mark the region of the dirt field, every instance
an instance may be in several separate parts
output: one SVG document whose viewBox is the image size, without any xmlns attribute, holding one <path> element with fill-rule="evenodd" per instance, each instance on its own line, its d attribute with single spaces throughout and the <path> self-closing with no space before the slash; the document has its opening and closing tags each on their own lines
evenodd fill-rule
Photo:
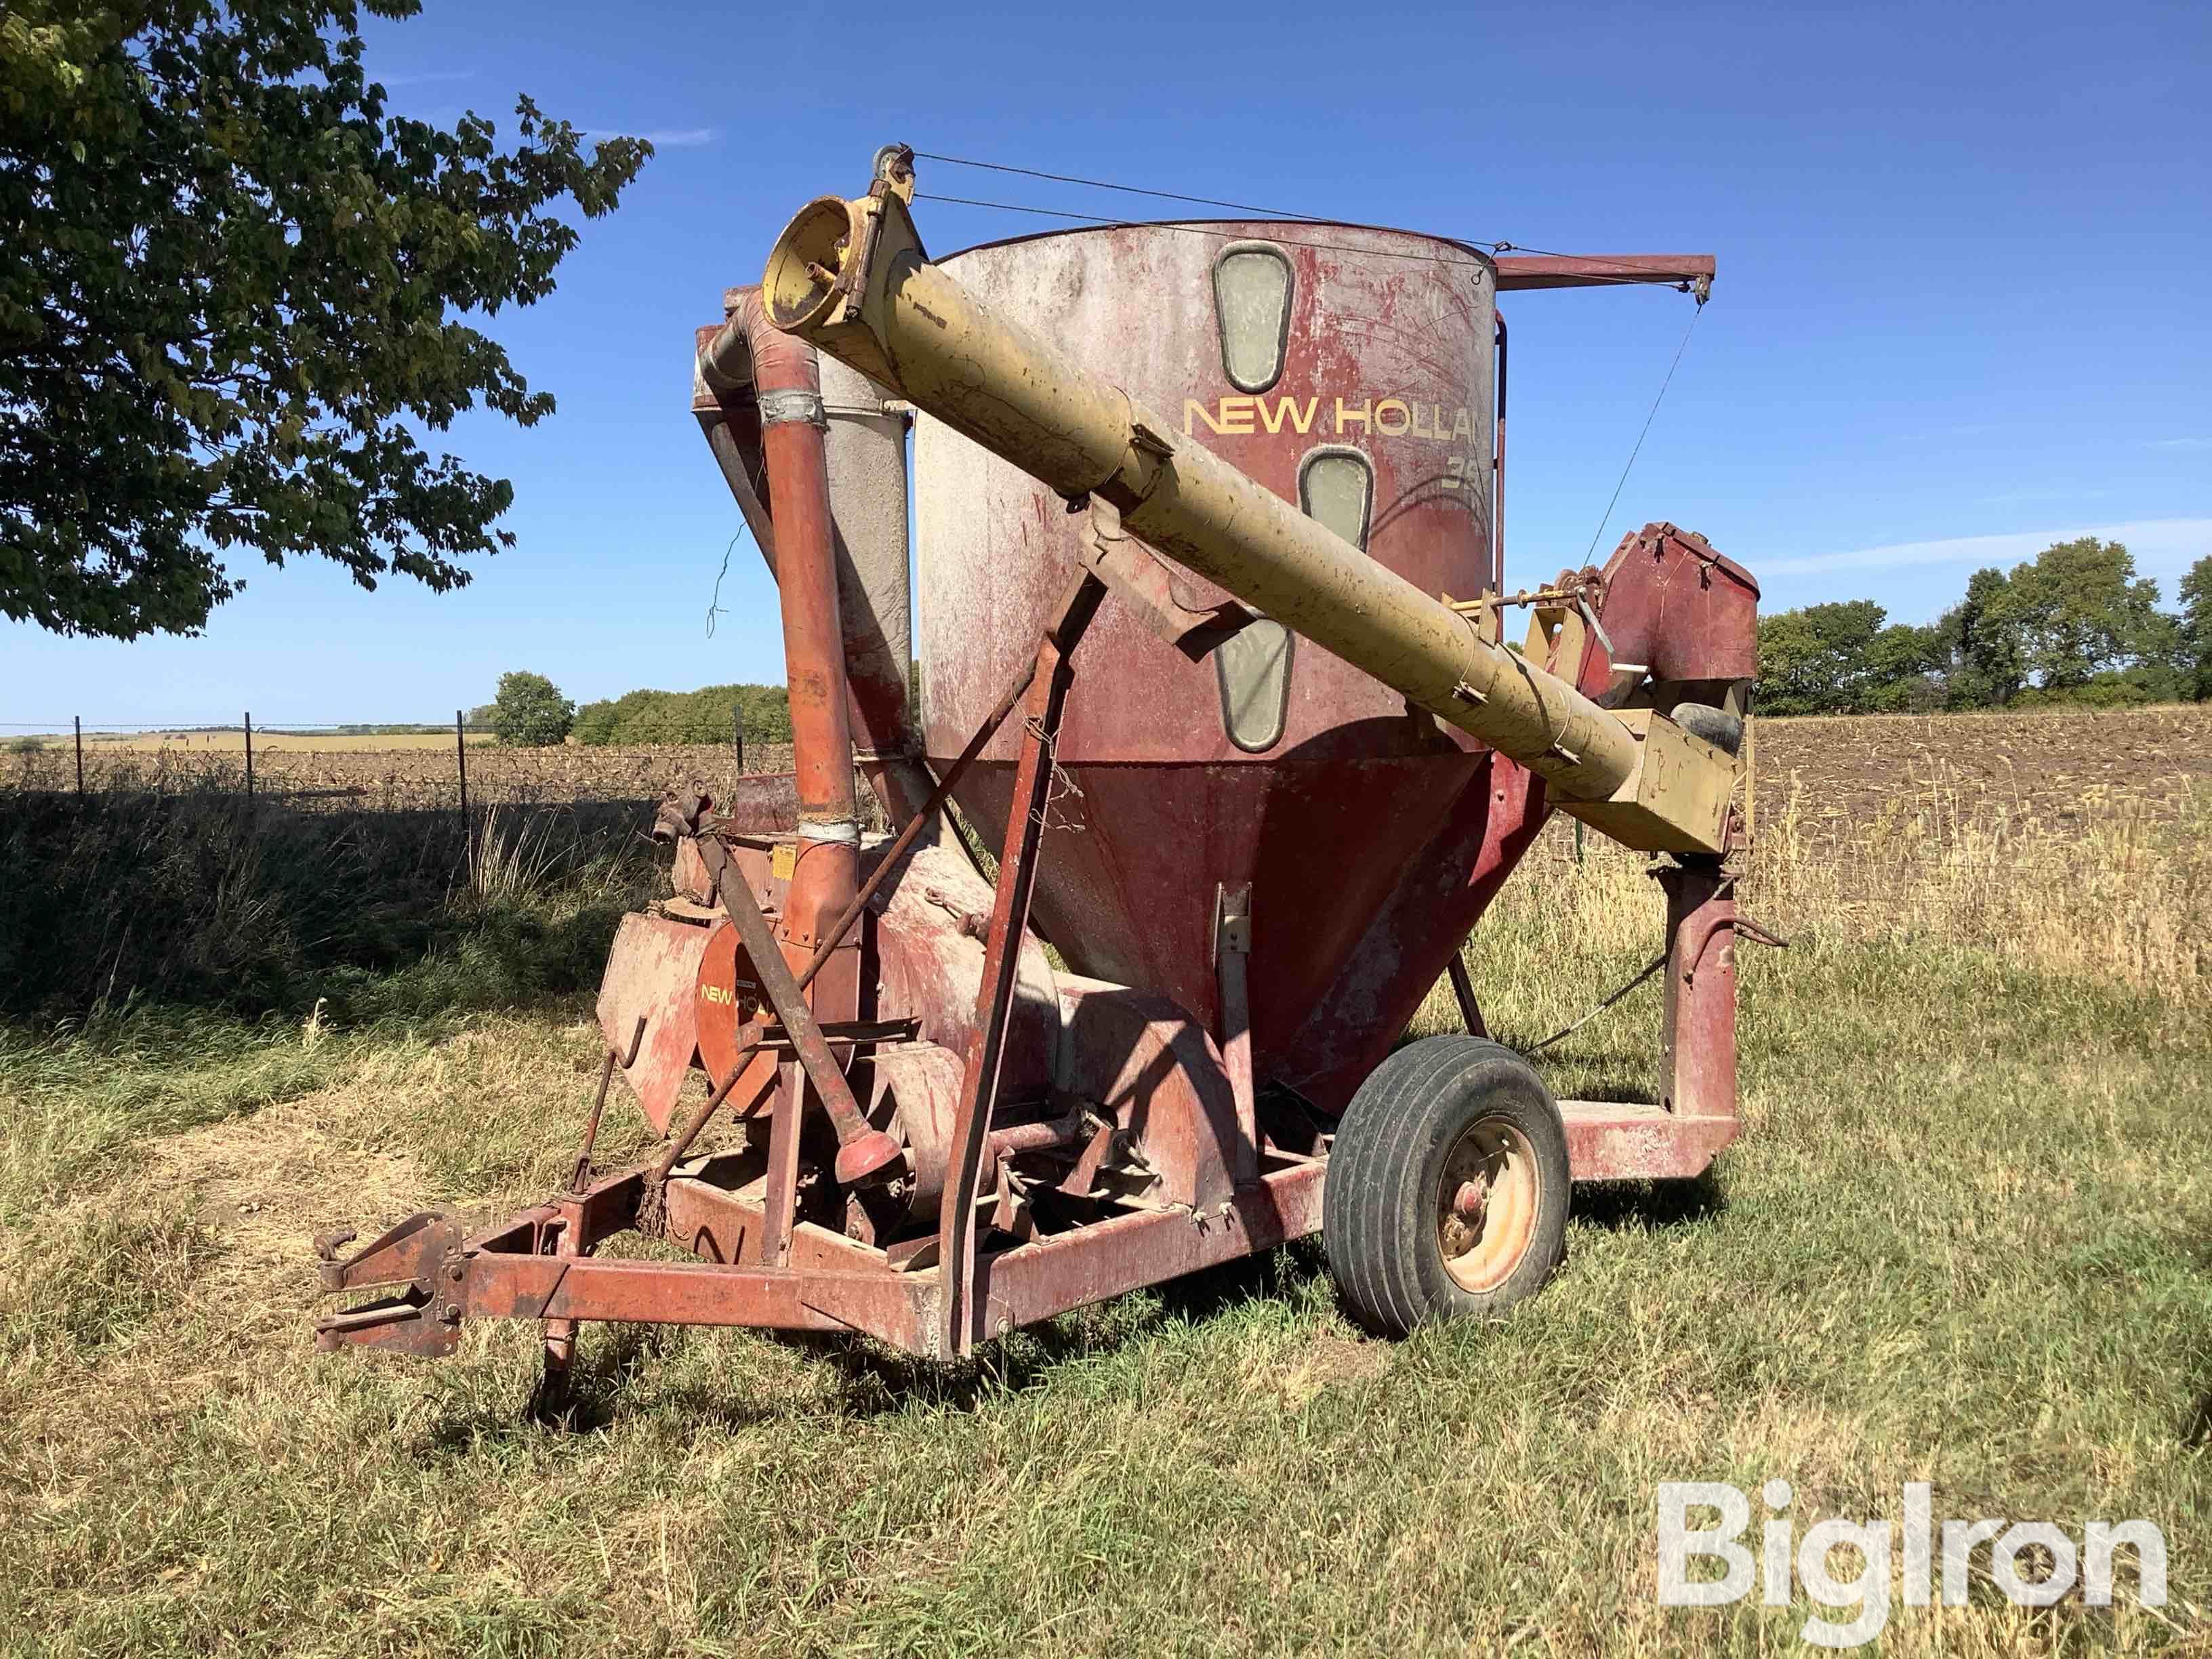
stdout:
<svg viewBox="0 0 2212 1659">
<path fill-rule="evenodd" d="M 452 730 L 407 733 L 357 733 L 293 732 L 256 728 L 252 743 L 257 757 L 265 751 L 356 753 L 425 750 L 450 755 L 455 744 Z M 245 732 L 240 728 L 208 731 L 85 734 L 88 752 L 243 754 Z M 496 740 L 489 732 L 469 732 L 465 739 L 471 746 L 492 744 Z M 66 748 L 72 743 L 69 734 L 46 736 L 49 744 Z"/>
<path fill-rule="evenodd" d="M 451 734 L 345 738 L 257 733 L 253 749 L 255 793 L 349 808 L 401 810 L 455 806 L 459 798 L 459 759 Z M 712 783 L 736 774 L 736 756 L 729 744 L 514 749 L 471 739 L 468 750 L 468 795 L 474 805 L 653 799 L 673 781 L 697 775 Z M 187 742 L 145 736 L 86 743 L 85 768 L 88 789 L 173 792 L 243 787 L 241 732 L 194 733 Z M 75 786 L 73 748 L 63 741 L 34 754 L 0 754 L 0 781 L 18 788 L 69 789 Z M 748 744 L 743 761 L 748 773 L 788 769 L 788 744 Z"/>
<path fill-rule="evenodd" d="M 2040 712 L 1962 715 L 1771 719 L 1756 721 L 1755 755 L 1759 818 L 1771 825 L 1795 804 L 1802 830 L 1863 824 L 1899 807 L 1929 802 L 2017 829 L 2062 830 L 2120 812 L 2171 821 L 2212 794 L 2212 704 L 2102 713 Z"/>
</svg>

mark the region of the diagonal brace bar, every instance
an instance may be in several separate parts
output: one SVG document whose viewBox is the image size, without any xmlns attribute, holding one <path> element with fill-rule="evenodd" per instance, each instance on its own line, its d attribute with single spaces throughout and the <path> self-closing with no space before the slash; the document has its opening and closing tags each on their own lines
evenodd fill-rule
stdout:
<svg viewBox="0 0 2212 1659">
<path fill-rule="evenodd" d="M 975 1194 L 997 1091 L 1054 765 L 1053 756 L 1072 675 L 1071 657 L 1107 591 L 1103 583 L 1086 570 L 1067 589 L 1040 643 L 1028 694 L 1028 713 L 1000 862 L 973 1037 L 967 1054 L 962 1096 L 956 1115 L 939 1228 L 939 1258 L 945 1279 L 941 1352 L 950 1357 L 966 1353 L 972 1346 L 976 1206 Z"/>
</svg>

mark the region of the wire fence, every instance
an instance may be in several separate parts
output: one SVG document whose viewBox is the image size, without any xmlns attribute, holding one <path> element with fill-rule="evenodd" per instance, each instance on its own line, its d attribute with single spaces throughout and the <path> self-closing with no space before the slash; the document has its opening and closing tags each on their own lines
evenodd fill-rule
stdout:
<svg viewBox="0 0 2212 1659">
<path fill-rule="evenodd" d="M 472 806 L 655 799 L 672 784 L 698 779 L 712 788 L 743 775 L 788 770 L 793 762 L 787 726 L 778 721 L 763 733 L 740 706 L 725 718 L 673 717 L 624 722 L 620 743 L 502 741 L 496 729 L 461 714 L 441 723 L 258 720 L 247 712 L 234 722 L 191 724 L 83 720 L 0 722 L 0 791 L 100 795 L 234 795 L 311 810 L 466 811 Z"/>
</svg>

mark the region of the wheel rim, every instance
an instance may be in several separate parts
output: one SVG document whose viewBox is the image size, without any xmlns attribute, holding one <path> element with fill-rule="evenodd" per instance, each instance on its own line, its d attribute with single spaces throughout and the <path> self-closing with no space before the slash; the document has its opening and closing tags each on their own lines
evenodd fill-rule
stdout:
<svg viewBox="0 0 2212 1659">
<path fill-rule="evenodd" d="M 1478 1119 L 1463 1131 L 1443 1162 L 1437 1192 L 1437 1243 L 1446 1272 L 1462 1290 L 1479 1294 L 1498 1289 L 1525 1256 L 1534 1233 L 1540 1185 L 1533 1147 L 1520 1129 L 1499 1117 Z"/>
</svg>

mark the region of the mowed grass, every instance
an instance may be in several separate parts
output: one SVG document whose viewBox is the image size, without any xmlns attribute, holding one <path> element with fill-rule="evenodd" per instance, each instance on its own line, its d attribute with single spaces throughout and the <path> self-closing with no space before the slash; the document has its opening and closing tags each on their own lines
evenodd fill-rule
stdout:
<svg viewBox="0 0 2212 1659">
<path fill-rule="evenodd" d="M 1744 898 L 1793 948 L 1742 951 L 1746 1138 L 1697 1186 L 1580 1193 L 1563 1273 L 1509 1320 L 1370 1342 L 1340 1317 L 1315 1246 L 1133 1297 L 1000 1341 L 959 1368 L 921 1367 L 863 1343 L 623 1327 L 586 1331 L 571 1426 L 533 1423 L 534 1331 L 484 1327 L 442 1365 L 313 1353 L 308 1236 L 343 1220 L 368 1230 L 422 1202 L 517 1204 L 559 1183 L 587 1105 L 599 1043 L 581 996 L 442 1013 L 414 992 L 347 1026 L 143 1008 L 0 1047 L 0 1645 L 15 1652 L 549 1653 L 1791 1651 L 1812 1604 L 1680 1611 L 1656 1605 L 1655 1487 L 1662 1480 L 1791 1481 L 1790 1519 L 1899 1517 L 1903 1482 L 1929 1480 L 1939 1518 L 2154 1519 L 2170 1543 L 2167 1604 L 2141 1607 L 2124 1564 L 2113 1608 L 2014 1609 L 1978 1575 L 1966 1607 L 1896 1610 L 1883 1650 L 1917 1654 L 2195 1650 L 2212 1643 L 2212 1185 L 2203 1154 L 2212 1081 L 2203 825 L 2172 839 L 2019 839 L 1938 800 L 1907 805 L 1844 848 L 1769 830 Z M 1561 824 L 1511 884 L 1469 954 L 1493 1029 L 1526 1044 L 1567 1023 L 1649 957 L 1661 911 L 1637 860 L 1595 844 L 1578 865 Z M 1648 987 L 1544 1057 L 1560 1093 L 1647 1080 L 1656 1062 L 1656 988 Z M 1441 1029 L 1449 1000 L 1439 993 L 1415 1024 Z M 624 1114 L 611 1157 L 641 1144 Z"/>
</svg>

